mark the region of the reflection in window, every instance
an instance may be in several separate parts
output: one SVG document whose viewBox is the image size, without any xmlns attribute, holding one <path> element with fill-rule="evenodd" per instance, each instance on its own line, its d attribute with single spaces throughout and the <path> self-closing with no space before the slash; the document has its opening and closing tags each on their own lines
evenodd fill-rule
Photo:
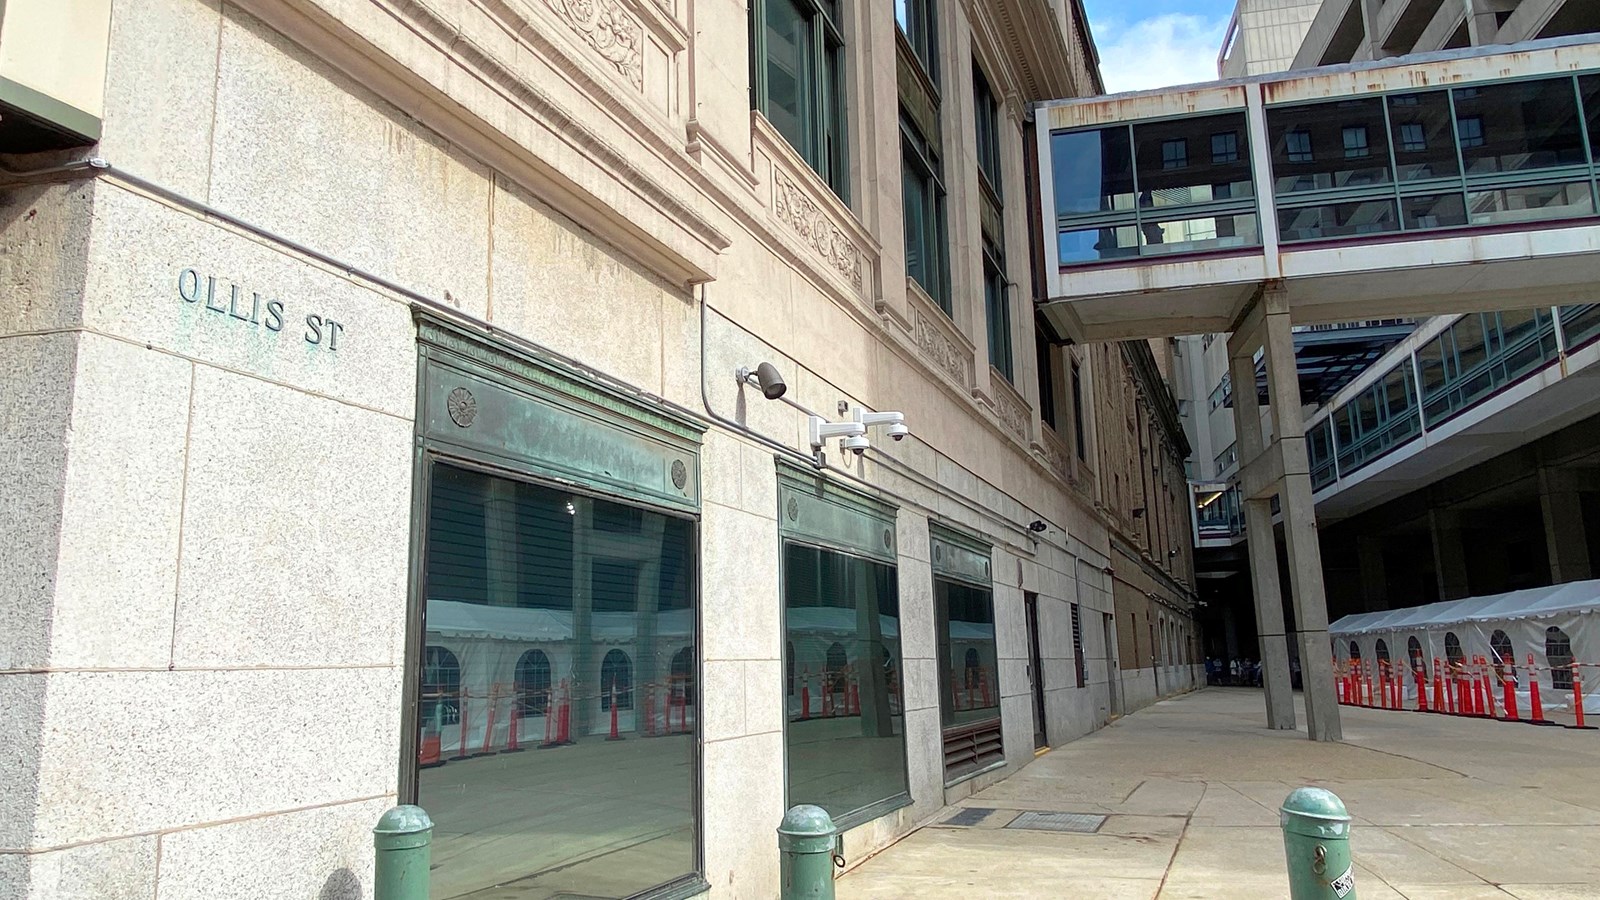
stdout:
<svg viewBox="0 0 1600 900">
<path fill-rule="evenodd" d="M 683 706 L 695 706 L 695 668 L 692 648 L 686 647 L 676 653 L 672 660 L 670 674 L 671 679 L 670 696 L 673 701 Z"/>
<path fill-rule="evenodd" d="M 529 896 L 589 895 L 602 882 L 611 896 L 633 895 L 696 873 L 696 735 L 667 730 L 661 717 L 675 654 L 694 654 L 692 522 L 572 492 L 435 463 L 430 467 L 423 568 L 425 640 L 417 715 L 419 767 L 415 799 L 436 822 L 430 897 L 480 896 L 513 882 Z M 551 784 L 586 800 L 583 808 L 548 801 Z M 572 744 L 536 753 L 504 755 L 498 752 L 564 739 Z M 614 688 L 620 742 L 607 744 Z M 637 687 L 652 688 L 655 705 L 638 703 Z M 543 714 L 545 723 L 535 726 L 526 717 Z"/>
<path fill-rule="evenodd" d="M 1428 146 L 1426 134 L 1422 125 L 1418 123 L 1403 123 L 1399 125 L 1401 137 L 1400 149 L 1406 152 L 1421 152 L 1426 150 Z"/>
<path fill-rule="evenodd" d="M 1162 143 L 1162 169 L 1168 169 L 1182 168 L 1188 166 L 1187 143 L 1185 139 L 1167 140 Z"/>
<path fill-rule="evenodd" d="M 1458 142 L 1461 148 L 1466 149 L 1481 147 L 1485 144 L 1482 118 L 1477 116 L 1471 116 L 1458 119 L 1457 127 L 1458 133 Z"/>
<path fill-rule="evenodd" d="M 1238 137 L 1237 131 L 1211 135 L 1211 159 L 1214 164 L 1237 162 L 1239 160 Z"/>
<path fill-rule="evenodd" d="M 1484 85 L 1472 97 L 1457 89 L 1455 100 L 1464 163 L 1468 174 L 1520 171 L 1586 163 L 1582 122 L 1578 114 L 1577 101 L 1572 78 L 1562 78 Z"/>
<path fill-rule="evenodd" d="M 940 578 L 935 581 L 938 639 L 946 665 L 943 678 L 949 696 L 942 698 L 942 721 L 948 727 L 998 718 L 1000 714 L 993 604 L 991 590 Z"/>
<path fill-rule="evenodd" d="M 828 811 L 835 820 L 872 804 L 904 794 L 908 788 L 899 678 L 893 662 L 900 655 L 896 572 L 892 565 L 787 541 L 783 549 L 783 586 L 789 660 L 798 670 L 796 692 L 788 699 L 788 724 L 785 731 L 789 804 L 813 803 Z"/>
<path fill-rule="evenodd" d="M 1448 91 L 1439 90 L 1405 95 L 1393 95 L 1388 98 L 1390 120 L 1394 135 L 1393 144 L 1396 179 L 1402 181 L 1459 176 L 1456 146 L 1451 132 L 1452 124 L 1451 105 Z"/>
<path fill-rule="evenodd" d="M 1308 163 L 1314 161 L 1310 133 L 1306 131 L 1289 131 L 1286 135 L 1286 141 L 1287 157 L 1290 162 L 1301 163 Z"/>
<path fill-rule="evenodd" d="M 1133 161 L 1129 132 L 1125 126 L 1105 129 L 1053 134 L 1051 138 L 1055 207 L 1058 216 L 1130 209 L 1134 206 Z"/>
<path fill-rule="evenodd" d="M 461 679 L 460 664 L 455 654 L 444 648 L 430 645 L 426 648 L 421 689 L 421 708 L 419 717 L 425 728 L 457 723 L 459 719 L 459 700 Z"/>
<path fill-rule="evenodd" d="M 1345 158 L 1364 158 L 1370 155 L 1370 150 L 1366 126 L 1355 126 L 1343 128 L 1343 141 Z"/>
<path fill-rule="evenodd" d="M 1564 630 L 1558 627 L 1551 626 L 1546 629 L 1545 638 L 1545 650 L 1546 662 L 1550 669 L 1552 688 L 1560 690 L 1570 690 L 1573 685 L 1572 665 L 1574 660 L 1572 653 L 1570 638 Z"/>
<path fill-rule="evenodd" d="M 903 212 L 907 272 L 948 315 L 953 310 L 949 287 L 949 267 L 946 246 L 946 196 L 942 180 L 942 165 L 938 153 L 937 136 L 930 138 L 922 134 L 917 125 L 901 115 Z"/>
</svg>

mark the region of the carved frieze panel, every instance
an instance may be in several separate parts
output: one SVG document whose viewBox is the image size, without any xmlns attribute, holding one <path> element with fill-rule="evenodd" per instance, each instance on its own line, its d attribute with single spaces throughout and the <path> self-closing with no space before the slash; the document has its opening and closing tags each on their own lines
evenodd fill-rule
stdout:
<svg viewBox="0 0 1600 900">
<path fill-rule="evenodd" d="M 792 179 L 779 166 L 773 166 L 773 208 L 775 215 L 799 235 L 803 242 L 820 257 L 827 266 L 841 275 L 857 290 L 861 289 L 863 277 L 861 253 L 853 239 L 833 222 L 832 218 L 810 195 L 807 190 Z"/>
<path fill-rule="evenodd" d="M 991 406 L 1000 422 L 1007 430 L 1020 439 L 1026 440 L 1031 412 L 1026 404 L 997 373 L 991 376 L 991 390 L 993 395 Z"/>
<path fill-rule="evenodd" d="M 544 0 L 548 7 L 554 12 L 600 56 L 637 89 L 643 89 L 643 61 L 644 31 L 639 19 L 627 11 L 618 0 Z"/>
<path fill-rule="evenodd" d="M 954 341 L 945 333 L 945 329 L 924 310 L 912 306 L 913 336 L 918 349 L 935 367 L 946 374 L 963 387 L 969 386 L 971 382 L 970 371 L 971 354 Z"/>
</svg>

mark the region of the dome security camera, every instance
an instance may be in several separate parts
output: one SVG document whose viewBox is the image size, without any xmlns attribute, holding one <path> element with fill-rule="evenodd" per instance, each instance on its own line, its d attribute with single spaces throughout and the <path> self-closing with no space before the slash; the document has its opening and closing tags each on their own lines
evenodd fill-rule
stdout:
<svg viewBox="0 0 1600 900">
<path fill-rule="evenodd" d="M 888 428 L 888 433 L 893 440 L 898 442 L 904 440 L 910 433 L 909 428 L 902 423 L 895 423 Z"/>
<path fill-rule="evenodd" d="M 870 446 L 870 443 L 866 437 L 858 434 L 843 438 L 840 443 L 841 449 L 853 451 L 858 456 L 863 455 Z"/>
</svg>

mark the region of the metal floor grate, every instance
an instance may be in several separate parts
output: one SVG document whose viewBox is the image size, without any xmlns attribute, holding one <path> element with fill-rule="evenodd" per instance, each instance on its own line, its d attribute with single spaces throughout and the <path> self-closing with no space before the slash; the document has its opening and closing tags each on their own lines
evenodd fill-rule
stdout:
<svg viewBox="0 0 1600 900">
<path fill-rule="evenodd" d="M 1105 815 L 1058 812 L 1037 812 L 1029 811 L 1021 814 L 1004 827 L 1016 829 L 1092 834 L 1097 832 L 1106 819 Z"/>
<path fill-rule="evenodd" d="M 940 824 L 954 826 L 977 826 L 996 810 L 989 808 L 969 807 L 961 810 Z"/>
</svg>

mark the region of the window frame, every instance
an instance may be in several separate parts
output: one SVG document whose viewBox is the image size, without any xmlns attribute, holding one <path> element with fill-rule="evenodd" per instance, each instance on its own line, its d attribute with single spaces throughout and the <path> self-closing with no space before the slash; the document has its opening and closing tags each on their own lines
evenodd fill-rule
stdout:
<svg viewBox="0 0 1600 900">
<path fill-rule="evenodd" d="M 771 2 L 791 2 L 811 24 L 810 68 L 811 76 L 808 88 L 816 119 L 803 146 L 795 146 L 777 126 L 773 126 L 832 191 L 847 205 L 851 202 L 850 168 L 851 144 L 848 118 L 849 72 L 843 23 L 835 20 L 840 0 L 750 0 L 748 23 L 750 56 L 750 106 L 771 121 L 767 71 L 768 45 L 766 30 L 767 4 Z"/>
<path fill-rule="evenodd" d="M 920 64 L 930 83 L 936 87 L 940 84 L 938 11 L 937 0 L 895 0 L 895 20 L 897 33 L 911 50 L 913 59 Z M 902 6 L 906 9 L 908 22 L 902 22 L 898 12 Z"/>
<path fill-rule="evenodd" d="M 921 187 L 925 201 L 921 234 L 917 235 L 931 284 L 925 282 L 911 271 L 910 265 L 912 236 L 908 227 L 905 231 L 907 272 L 949 317 L 953 317 L 954 307 L 951 288 L 950 257 L 948 242 L 948 193 L 944 184 L 942 162 L 936 144 L 922 134 L 902 109 L 900 117 L 900 125 L 903 189 L 908 178 L 915 178 Z M 902 202 L 902 220 L 906 205 Z"/>
</svg>

